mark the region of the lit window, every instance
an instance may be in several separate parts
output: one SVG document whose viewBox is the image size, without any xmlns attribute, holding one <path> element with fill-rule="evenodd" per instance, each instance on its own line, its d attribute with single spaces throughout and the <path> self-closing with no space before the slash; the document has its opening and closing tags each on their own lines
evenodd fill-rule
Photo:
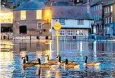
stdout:
<svg viewBox="0 0 115 78">
<path fill-rule="evenodd" d="M 42 19 L 42 10 L 36 10 L 36 19 Z"/>
<path fill-rule="evenodd" d="M 78 20 L 77 24 L 79 25 L 83 25 L 84 24 L 84 20 Z"/>
<path fill-rule="evenodd" d="M 21 11 L 21 20 L 26 20 L 26 11 Z"/>
<path fill-rule="evenodd" d="M 65 19 L 59 19 L 59 22 L 63 25 L 65 25 Z"/>
<path fill-rule="evenodd" d="M 111 12 L 113 12 L 113 6 L 111 6 Z"/>
</svg>

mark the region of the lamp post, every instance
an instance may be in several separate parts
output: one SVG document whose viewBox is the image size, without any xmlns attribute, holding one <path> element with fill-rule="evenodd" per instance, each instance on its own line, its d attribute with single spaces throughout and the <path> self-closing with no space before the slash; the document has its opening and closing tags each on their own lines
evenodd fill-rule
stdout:
<svg viewBox="0 0 115 78">
<path fill-rule="evenodd" d="M 58 22 L 57 21 L 54 25 L 54 29 L 56 30 L 56 45 L 57 57 L 59 54 L 59 39 L 58 41 L 60 34 L 58 32 L 61 28 L 61 24 Z"/>
</svg>

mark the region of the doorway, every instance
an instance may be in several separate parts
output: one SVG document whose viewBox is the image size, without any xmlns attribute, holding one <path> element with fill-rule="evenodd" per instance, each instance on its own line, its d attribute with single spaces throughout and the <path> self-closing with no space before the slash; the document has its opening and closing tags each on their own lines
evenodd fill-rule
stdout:
<svg viewBox="0 0 115 78">
<path fill-rule="evenodd" d="M 21 26 L 19 26 L 19 30 L 20 34 L 27 34 L 27 26 L 25 25 Z"/>
</svg>

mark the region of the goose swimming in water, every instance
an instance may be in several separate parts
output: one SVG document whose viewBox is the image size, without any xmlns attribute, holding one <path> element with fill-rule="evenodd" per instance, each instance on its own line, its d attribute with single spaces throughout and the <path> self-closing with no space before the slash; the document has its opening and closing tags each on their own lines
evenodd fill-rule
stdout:
<svg viewBox="0 0 115 78">
<path fill-rule="evenodd" d="M 88 58 L 88 56 L 85 56 L 85 65 L 86 67 L 91 66 L 99 66 L 101 64 L 98 62 L 87 62 Z"/>
<path fill-rule="evenodd" d="M 64 68 L 70 69 L 73 68 L 79 68 L 80 65 L 70 61 L 69 63 L 68 59 L 65 60 Z"/>
</svg>

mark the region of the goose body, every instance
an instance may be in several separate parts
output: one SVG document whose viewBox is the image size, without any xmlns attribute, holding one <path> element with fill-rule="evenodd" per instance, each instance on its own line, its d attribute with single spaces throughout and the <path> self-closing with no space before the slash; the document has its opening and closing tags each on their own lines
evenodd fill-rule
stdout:
<svg viewBox="0 0 115 78">
<path fill-rule="evenodd" d="M 98 62 L 87 62 L 88 57 L 86 55 L 85 62 L 85 66 L 99 66 L 101 64 Z"/>
<path fill-rule="evenodd" d="M 40 68 L 45 69 L 50 69 L 51 68 L 51 64 L 47 63 L 43 63 L 45 64 L 41 64 L 40 67 Z"/>
<path fill-rule="evenodd" d="M 80 65 L 78 64 L 72 63 L 68 63 L 70 64 L 65 64 L 65 68 L 69 69 L 74 68 L 79 68 Z"/>
<path fill-rule="evenodd" d="M 67 58 L 64 65 L 64 67 L 68 69 L 75 68 L 79 68 L 80 65 L 75 63 L 71 61 L 67 61 L 69 60 Z"/>
<path fill-rule="evenodd" d="M 87 66 L 99 66 L 101 64 L 98 62 L 90 62 L 85 64 Z"/>
</svg>

